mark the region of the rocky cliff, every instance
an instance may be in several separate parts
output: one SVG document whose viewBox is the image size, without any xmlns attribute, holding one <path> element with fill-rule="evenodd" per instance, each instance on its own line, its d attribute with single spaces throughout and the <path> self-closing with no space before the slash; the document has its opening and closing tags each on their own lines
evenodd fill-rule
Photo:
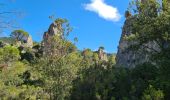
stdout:
<svg viewBox="0 0 170 100">
<path fill-rule="evenodd" d="M 123 26 L 122 30 L 122 34 L 120 40 L 118 48 L 118 50 L 116 58 L 116 65 L 119 66 L 125 67 L 132 68 L 139 64 L 141 64 L 145 62 L 149 62 L 154 63 L 156 62 L 152 62 L 149 56 L 152 50 L 160 51 L 159 47 L 155 41 L 151 41 L 143 45 L 140 45 L 138 49 L 138 50 L 129 49 L 140 41 L 137 40 L 129 41 L 127 38 L 134 35 L 135 38 L 135 36 L 132 32 L 132 28 L 134 23 L 137 18 L 137 16 L 131 16 L 130 12 L 128 11 L 126 11 L 125 15 L 126 19 Z M 146 1 L 148 0 L 138 0 L 138 2 L 140 2 L 144 4 L 147 3 L 151 3 Z M 146 13 L 146 15 L 150 16 L 149 13 L 150 9 L 148 9 L 143 12 L 144 13 Z M 141 10 L 141 9 L 138 4 L 137 6 L 139 11 L 139 15 Z M 156 5 L 152 6 L 155 8 Z M 156 9 L 155 12 L 157 13 Z"/>
<path fill-rule="evenodd" d="M 133 16 L 131 16 L 127 18 L 126 19 L 124 23 L 124 25 L 122 29 L 122 33 L 119 44 L 118 49 L 118 51 L 116 57 L 116 65 L 119 66 L 123 67 L 132 68 L 139 64 L 141 64 L 145 62 L 150 62 L 150 61 L 149 57 L 150 58 L 148 54 L 148 53 L 152 50 L 148 49 L 149 48 L 153 48 L 158 50 L 159 49 L 157 44 L 155 42 L 151 42 L 147 43 L 143 46 L 140 47 L 137 51 L 130 48 L 132 46 L 138 42 L 137 40 L 135 41 L 130 41 L 126 38 L 128 37 L 132 35 L 133 35 L 132 30 L 132 26 L 135 20 L 135 17 Z M 144 47 L 149 47 L 147 48 Z"/>
</svg>

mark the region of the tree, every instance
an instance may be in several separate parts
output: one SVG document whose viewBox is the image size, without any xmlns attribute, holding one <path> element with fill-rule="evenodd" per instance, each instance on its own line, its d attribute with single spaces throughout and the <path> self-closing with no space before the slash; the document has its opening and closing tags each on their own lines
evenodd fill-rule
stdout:
<svg viewBox="0 0 170 100">
<path fill-rule="evenodd" d="M 66 39 L 66 38 L 72 30 L 72 26 L 71 28 L 69 21 L 67 19 L 57 18 L 55 21 L 55 22 L 57 25 L 57 27 L 60 33 L 57 33 L 61 35 L 62 39 Z"/>
<path fill-rule="evenodd" d="M 71 43 L 71 42 L 67 40 L 67 36 L 68 36 L 70 31 L 69 28 L 70 27 L 67 20 L 58 18 L 60 19 L 56 19 L 54 23 L 58 25 L 56 26 L 60 33 L 57 33 L 60 35 L 54 35 L 47 38 L 47 40 L 45 40 L 44 51 L 45 54 L 41 57 L 43 58 L 38 59 L 36 64 L 34 66 L 33 70 L 39 73 L 38 79 L 42 80 L 42 83 L 45 83 L 40 86 L 44 89 L 43 93 L 47 94 L 48 99 L 53 100 L 64 100 L 69 98 L 70 93 L 72 86 L 72 82 L 77 76 L 78 66 L 80 66 L 81 62 L 81 58 L 79 54 L 77 52 L 75 45 Z"/>
<path fill-rule="evenodd" d="M 44 39 L 44 52 L 45 54 L 53 56 L 53 55 L 64 56 L 71 52 L 77 51 L 76 50 L 76 46 L 74 44 L 67 40 L 67 38 L 69 34 L 72 30 L 72 29 L 68 21 L 68 20 L 60 18 L 56 19 L 54 22 L 56 25 L 58 32 L 57 30 L 58 34 L 57 32 L 56 35 L 49 36 L 45 41 Z"/>
<path fill-rule="evenodd" d="M 2 48 L 0 48 L 0 64 L 7 64 L 7 65 L 18 60 L 19 60 L 20 57 L 19 52 L 19 51 L 16 47 L 12 46 L 6 46 Z"/>
<path fill-rule="evenodd" d="M 102 46 L 100 47 L 98 48 L 102 50 L 106 49 Z"/>
<path fill-rule="evenodd" d="M 17 61 L 15 62 L 13 62 L 11 66 L 6 69 L 2 70 L 0 73 L 0 95 L 1 99 L 9 100 L 14 99 L 36 99 L 41 98 L 43 97 L 41 93 L 42 93 L 42 88 L 41 88 L 37 86 L 32 85 L 28 85 L 24 84 L 24 79 L 22 78 L 24 73 L 27 69 L 28 67 L 27 65 Z"/>
<path fill-rule="evenodd" d="M 72 88 L 72 82 L 76 77 L 76 76 L 78 69 L 79 64 L 80 66 L 80 62 L 79 58 L 76 53 L 71 53 L 64 57 L 60 57 L 56 59 L 51 58 L 46 56 L 46 57 L 41 59 L 36 65 L 34 69 L 35 70 L 41 74 L 40 77 L 41 75 L 40 79 L 43 80 L 44 86 L 43 84 L 44 93 L 47 93 L 49 95 L 49 99 L 54 100 L 64 100 L 69 97 L 71 88 Z"/>
<path fill-rule="evenodd" d="M 27 39 L 29 35 L 28 33 L 23 30 L 14 30 L 11 34 L 10 36 L 18 41 L 20 41 L 25 42 Z"/>
<path fill-rule="evenodd" d="M 25 84 L 24 81 L 25 81 L 23 77 L 25 77 L 24 73 L 29 69 L 29 66 L 26 64 L 19 61 L 20 58 L 19 51 L 16 47 L 12 46 L 6 46 L 2 48 L 0 48 L 0 82 L 0 95 L 1 99 L 8 99 L 6 100 L 13 99 L 33 99 L 40 98 L 41 93 L 42 89 L 40 87 L 32 85 Z"/>
<path fill-rule="evenodd" d="M 145 91 L 143 94 L 142 100 L 164 100 L 164 96 L 163 91 L 159 90 L 157 90 L 151 85 L 149 85 L 149 86 Z"/>
<path fill-rule="evenodd" d="M 117 55 L 113 54 L 109 56 L 108 61 L 109 66 L 112 66 L 116 64 L 115 58 L 116 60 L 116 56 Z"/>
<path fill-rule="evenodd" d="M 170 69 L 169 65 L 170 59 L 169 61 L 170 55 L 169 57 L 170 53 L 170 31 L 169 26 L 170 28 L 170 15 L 169 2 L 168 0 L 164 0 L 162 1 L 164 2 L 159 2 L 156 0 L 147 0 L 147 2 L 145 5 L 143 4 L 140 5 L 140 9 L 135 9 L 136 12 L 133 13 L 135 13 L 134 18 L 135 16 L 135 20 L 132 27 L 132 32 L 134 36 L 134 40 L 133 38 L 132 41 L 137 41 L 135 45 L 131 47 L 133 47 L 137 48 L 138 51 L 143 45 L 143 50 L 149 49 L 147 50 L 151 51 L 147 54 L 150 56 L 151 61 L 155 63 L 156 67 L 159 68 L 159 74 L 160 72 L 159 79 L 159 84 L 161 88 L 165 94 L 165 99 L 166 99 L 170 98 L 169 92 L 170 88 L 170 73 Z M 154 43 L 158 46 L 157 47 L 151 48 L 147 45 L 146 44 L 149 43 Z M 162 9 L 162 4 L 163 3 L 163 7 Z M 152 3 L 147 3 L 150 2 Z M 156 7 L 155 5 L 156 3 Z"/>
</svg>

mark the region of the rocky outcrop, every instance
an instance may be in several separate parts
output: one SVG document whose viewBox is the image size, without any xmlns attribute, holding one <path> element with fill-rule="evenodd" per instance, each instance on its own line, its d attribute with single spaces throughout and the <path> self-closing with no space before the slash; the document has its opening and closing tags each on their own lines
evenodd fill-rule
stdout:
<svg viewBox="0 0 170 100">
<path fill-rule="evenodd" d="M 119 42 L 118 51 L 116 57 L 116 64 L 117 66 L 128 67 L 133 67 L 137 64 L 133 64 L 137 61 L 137 57 L 136 57 L 138 53 L 132 52 L 134 51 L 130 51 L 129 52 L 128 47 L 132 44 L 134 43 L 130 42 L 124 38 L 126 37 L 124 36 L 128 36 L 132 34 L 131 29 L 133 27 L 131 27 L 133 23 L 133 19 L 134 21 L 133 17 L 129 17 L 131 18 L 127 18 L 125 22 L 122 30 L 122 34 Z"/>
<path fill-rule="evenodd" d="M 129 48 L 137 43 L 139 43 L 138 40 L 129 41 L 127 38 L 127 37 L 135 35 L 132 32 L 132 30 L 133 24 L 136 18 L 135 16 L 131 16 L 130 12 L 127 11 L 125 14 L 126 19 L 122 30 L 122 34 L 120 40 L 118 48 L 118 51 L 116 57 L 116 65 L 119 66 L 130 68 L 132 68 L 139 64 L 141 64 L 145 62 L 148 62 L 155 63 L 150 60 L 149 53 L 151 53 L 151 49 L 158 51 L 159 51 L 159 47 L 156 42 L 152 41 L 143 45 L 142 44 L 138 50 L 133 50 Z M 148 3 L 147 0 L 138 0 L 138 2 L 140 2 L 144 4 L 144 3 Z M 141 10 L 138 4 L 137 6 L 139 11 L 139 15 Z M 149 9 L 147 9 L 144 13 L 146 12 L 146 15 L 148 15 Z M 155 7 L 154 5 L 153 7 Z"/>
<path fill-rule="evenodd" d="M 44 33 L 43 38 L 44 41 L 48 40 L 48 38 L 56 35 L 60 36 L 61 34 L 61 33 L 58 28 L 58 24 L 56 24 L 55 22 L 51 24 L 47 32 Z"/>
<path fill-rule="evenodd" d="M 33 46 L 33 41 L 31 36 L 30 35 L 23 41 L 25 42 L 21 41 L 16 41 L 16 45 L 19 47 L 22 46 L 23 47 L 32 48 Z"/>
<path fill-rule="evenodd" d="M 33 41 L 31 36 L 27 37 L 27 39 L 25 45 L 27 47 L 28 47 L 32 48 L 33 46 Z"/>
<path fill-rule="evenodd" d="M 159 47 L 156 42 L 152 42 L 146 43 L 145 45 L 139 46 L 141 47 L 137 50 L 134 50 L 130 48 L 132 46 L 139 42 L 137 40 L 133 41 L 130 41 L 126 38 L 134 34 L 132 32 L 132 27 L 135 20 L 135 17 L 133 16 L 131 16 L 127 18 L 125 22 L 122 30 L 122 34 L 120 40 L 118 48 L 118 51 L 116 57 L 116 66 L 126 67 L 128 68 L 132 68 L 139 64 L 141 64 L 145 62 L 149 62 L 153 63 L 155 62 L 151 62 L 150 58 L 148 54 L 149 53 L 151 53 L 151 49 L 153 49 L 159 51 L 159 50 L 158 46 Z"/>
<path fill-rule="evenodd" d="M 23 41 L 17 41 L 13 38 L 9 37 L 4 37 L 0 38 L 0 47 L 3 47 L 7 45 L 16 45 L 18 47 L 23 46 L 21 47 L 25 47 L 32 48 L 33 46 L 33 41 L 31 36 L 26 37 Z"/>
<path fill-rule="evenodd" d="M 53 50 L 49 49 L 54 47 L 52 46 L 56 43 L 52 43 L 54 42 L 53 39 L 54 36 L 57 36 L 61 37 L 62 33 L 62 32 L 58 30 L 60 30 L 59 27 L 60 29 L 60 25 L 55 22 L 53 23 L 49 26 L 49 28 L 47 32 L 44 32 L 42 44 L 43 49 L 42 47 L 43 53 L 45 56 L 46 54 L 49 55 L 53 55 L 52 51 L 56 51 L 58 50 Z"/>
<path fill-rule="evenodd" d="M 103 61 L 108 61 L 107 53 L 104 52 L 104 50 L 99 48 L 99 50 L 97 51 L 99 59 Z"/>
</svg>

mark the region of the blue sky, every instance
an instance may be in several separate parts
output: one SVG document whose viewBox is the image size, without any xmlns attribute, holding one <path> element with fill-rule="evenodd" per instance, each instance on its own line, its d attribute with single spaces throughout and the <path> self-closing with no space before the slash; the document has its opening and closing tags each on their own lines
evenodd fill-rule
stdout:
<svg viewBox="0 0 170 100">
<path fill-rule="evenodd" d="M 41 41 L 42 39 L 43 32 L 47 31 L 47 30 L 49 26 L 52 22 L 49 18 L 50 15 L 55 15 L 56 18 L 61 17 L 59 18 L 64 18 L 68 19 L 70 23 L 74 30 L 73 31 L 70 35 L 68 39 L 73 40 L 74 37 L 78 37 L 78 43 L 76 44 L 79 49 L 82 50 L 85 48 L 89 48 L 93 50 L 97 50 L 96 49 L 101 46 L 104 46 L 106 51 L 111 53 L 116 52 L 117 52 L 117 48 L 119 41 L 121 33 L 121 28 L 123 24 L 125 19 L 124 17 L 124 13 L 128 6 L 129 2 L 129 0 L 14 0 L 14 2 L 12 2 L 8 3 L 7 7 L 10 9 L 14 9 L 23 13 L 24 17 L 18 21 L 21 28 L 30 33 L 33 38 L 34 41 Z M 7 0 L 3 0 L 1 1 L 5 1 Z"/>
</svg>

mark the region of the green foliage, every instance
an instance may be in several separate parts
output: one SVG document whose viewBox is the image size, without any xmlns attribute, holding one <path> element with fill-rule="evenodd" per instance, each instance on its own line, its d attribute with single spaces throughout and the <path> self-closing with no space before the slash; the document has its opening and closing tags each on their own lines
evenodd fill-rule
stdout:
<svg viewBox="0 0 170 100">
<path fill-rule="evenodd" d="M 21 60 L 25 60 L 29 62 L 29 63 L 33 63 L 36 58 L 36 54 L 32 49 L 28 48 L 24 48 L 20 49 L 20 52 Z"/>
<path fill-rule="evenodd" d="M 10 36 L 18 41 L 23 41 L 24 42 L 25 38 L 26 40 L 29 35 L 29 33 L 28 33 L 23 30 L 14 30 L 11 34 Z"/>
<path fill-rule="evenodd" d="M 162 89 L 165 95 L 165 99 L 166 99 L 170 98 L 169 92 L 170 88 L 169 83 L 170 85 L 170 75 L 169 73 L 170 69 L 169 65 L 170 59 L 169 61 L 170 55 L 169 57 L 170 53 L 169 51 L 170 49 L 169 43 L 170 45 L 170 37 L 169 39 L 170 31 L 170 13 L 169 4 L 170 2 L 166 0 L 163 0 L 163 2 L 159 2 L 156 0 L 146 0 L 148 1 L 144 4 L 139 4 L 139 8 L 135 10 L 138 15 L 134 15 L 136 16 L 135 22 L 134 20 L 133 26 L 132 33 L 134 33 L 132 41 L 135 39 L 139 42 L 137 43 L 133 46 L 138 48 L 138 49 L 143 46 L 151 51 L 148 55 L 151 57 L 152 62 L 155 62 L 156 67 L 158 68 L 159 76 L 157 76 L 157 78 L 159 85 L 156 87 Z M 145 46 L 145 44 L 151 42 L 153 42 L 157 44 L 159 49 L 155 48 L 150 48 Z M 161 8 L 161 6 L 163 3 L 163 8 Z"/>
<path fill-rule="evenodd" d="M 24 80 L 22 78 L 23 74 L 27 69 L 27 65 L 24 64 L 20 62 L 13 62 L 11 66 L 6 69 L 5 69 L 1 72 L 0 73 L 0 95 L 1 99 L 9 100 L 14 99 L 12 100 L 17 99 L 34 99 L 34 100 L 39 97 L 39 96 L 41 92 L 41 88 L 36 87 L 32 86 L 28 86 L 23 84 L 24 82 Z"/>
<path fill-rule="evenodd" d="M 131 11 L 126 11 L 125 14 L 125 18 L 128 18 L 132 16 L 130 12 Z"/>
<path fill-rule="evenodd" d="M 115 54 L 111 54 L 108 59 L 108 62 L 109 66 L 112 66 L 116 64 L 115 58 L 116 60 L 116 55 Z"/>
<path fill-rule="evenodd" d="M 106 49 L 102 46 L 100 47 L 98 48 L 102 50 Z"/>
<path fill-rule="evenodd" d="M 160 90 L 156 90 L 151 84 L 145 91 L 143 95 L 142 100 L 164 100 L 164 95 L 162 91 Z"/>
<path fill-rule="evenodd" d="M 49 57 L 44 58 L 40 60 L 36 66 L 37 73 L 38 71 L 41 75 L 40 79 L 46 84 L 42 87 L 45 89 L 45 93 L 47 93 L 49 95 L 50 99 L 60 100 L 64 100 L 65 99 L 69 96 L 70 90 L 72 87 L 72 82 L 76 77 L 76 73 L 78 69 L 79 63 L 80 63 L 79 58 L 75 53 L 72 53 L 64 57 L 56 59 L 52 59 Z"/>
<path fill-rule="evenodd" d="M 19 51 L 16 47 L 12 46 L 6 46 L 2 48 L 0 48 L 0 63 L 3 64 L 7 64 L 11 62 L 16 61 L 20 58 Z"/>
<path fill-rule="evenodd" d="M 167 0 L 163 1 L 163 7 L 162 9 L 160 3 L 155 0 L 148 0 L 143 4 L 136 1 L 134 12 L 135 16 L 131 16 L 130 12 L 126 12 L 126 17 L 130 17 L 130 15 L 133 20 L 132 25 L 132 35 L 126 36 L 125 38 L 130 41 L 137 41 L 134 46 L 138 49 L 145 44 L 149 42 L 156 42 L 159 46 L 160 50 L 155 50 L 151 49 L 151 54 L 150 52 L 151 60 L 155 63 L 146 63 L 139 65 L 132 69 L 118 67 L 114 66 L 115 62 L 115 55 L 110 53 L 108 61 L 100 61 L 98 52 L 94 52 L 90 49 L 86 49 L 81 52 L 77 50 L 76 46 L 71 42 L 67 40 L 67 37 L 72 30 L 68 21 L 69 20 L 59 18 L 54 21 L 57 27 L 61 33 L 61 37 L 57 36 L 49 37 L 46 41 L 46 45 L 44 46 L 38 43 L 34 43 L 34 48 L 17 48 L 13 46 L 8 45 L 0 48 L 0 98 L 4 100 L 69 100 L 67 99 L 76 100 L 164 100 L 162 99 L 168 100 L 170 97 L 169 93 L 170 93 L 170 46 L 170 33 L 170 22 L 169 8 Z M 16 30 L 11 33 L 11 37 L 19 41 L 24 42 L 30 34 L 22 30 Z M 100 47 L 99 50 L 104 50 L 104 47 Z M 75 37 L 75 42 L 79 41 Z"/>
<path fill-rule="evenodd" d="M 74 45 L 70 42 L 67 40 L 59 38 L 61 37 L 55 36 L 54 37 L 50 37 L 47 41 L 48 46 L 47 44 L 45 48 L 44 46 L 45 51 L 44 49 L 45 54 L 52 56 L 58 57 L 59 56 L 59 57 L 67 55 L 69 53 L 76 51 L 77 48 L 74 46 L 76 45 Z M 54 56 L 57 55 L 58 55 L 58 56 Z"/>
<path fill-rule="evenodd" d="M 112 92 L 114 89 L 113 83 L 117 80 L 113 77 L 115 76 L 114 73 L 111 72 L 114 71 L 110 68 L 106 69 L 101 66 L 96 66 L 94 65 L 84 70 L 83 69 L 79 77 L 75 80 L 74 79 L 73 89 L 71 95 L 71 99 L 74 100 L 108 100 L 112 98 L 113 98 L 113 96 L 109 96 Z"/>
<path fill-rule="evenodd" d="M 55 21 L 55 22 L 57 25 L 57 27 L 61 33 L 58 34 L 62 34 L 61 35 L 64 40 L 69 34 L 72 30 L 72 26 L 71 28 L 69 21 L 67 19 L 57 18 Z"/>
</svg>

